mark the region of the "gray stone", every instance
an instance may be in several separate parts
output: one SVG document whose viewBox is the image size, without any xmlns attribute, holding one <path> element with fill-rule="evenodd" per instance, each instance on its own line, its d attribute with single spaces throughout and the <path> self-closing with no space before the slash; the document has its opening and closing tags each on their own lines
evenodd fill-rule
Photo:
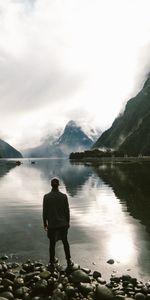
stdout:
<svg viewBox="0 0 150 300">
<path fill-rule="evenodd" d="M 113 293 L 110 289 L 103 285 L 101 285 L 99 284 L 96 288 L 96 295 L 95 299 L 98 300 L 114 300 L 115 297 Z"/>
<path fill-rule="evenodd" d="M 0 296 L 0 300 L 7 300 L 7 298 L 1 297 Z"/>
<path fill-rule="evenodd" d="M 78 283 L 82 282 L 87 283 L 91 281 L 89 276 L 83 271 L 79 269 L 79 270 L 74 271 L 71 275 L 70 277 L 72 281 L 72 282 L 77 283 Z"/>
<path fill-rule="evenodd" d="M 35 276 L 40 274 L 40 272 L 38 271 L 34 271 L 36 272 L 27 273 L 24 278 L 25 281 L 29 281 L 31 279 Z"/>
</svg>

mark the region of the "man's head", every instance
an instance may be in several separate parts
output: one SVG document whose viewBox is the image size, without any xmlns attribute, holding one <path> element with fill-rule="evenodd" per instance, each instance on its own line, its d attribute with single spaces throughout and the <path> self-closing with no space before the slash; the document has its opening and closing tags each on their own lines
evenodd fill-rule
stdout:
<svg viewBox="0 0 150 300">
<path fill-rule="evenodd" d="M 51 184 L 52 188 L 56 189 L 57 187 L 58 189 L 59 184 L 59 180 L 57 178 L 53 178 L 51 181 Z"/>
</svg>

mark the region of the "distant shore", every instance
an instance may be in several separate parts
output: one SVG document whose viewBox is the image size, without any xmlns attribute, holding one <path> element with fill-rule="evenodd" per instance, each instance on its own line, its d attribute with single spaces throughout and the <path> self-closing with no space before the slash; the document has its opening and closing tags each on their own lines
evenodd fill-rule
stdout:
<svg viewBox="0 0 150 300">
<path fill-rule="evenodd" d="M 115 157 L 111 156 L 113 157 L 88 157 L 78 158 L 70 159 L 71 162 L 78 162 L 93 163 L 121 163 L 121 162 L 125 163 L 129 163 L 146 162 L 150 162 L 150 156 L 141 156 L 135 157 L 131 156 L 119 157 Z"/>
</svg>

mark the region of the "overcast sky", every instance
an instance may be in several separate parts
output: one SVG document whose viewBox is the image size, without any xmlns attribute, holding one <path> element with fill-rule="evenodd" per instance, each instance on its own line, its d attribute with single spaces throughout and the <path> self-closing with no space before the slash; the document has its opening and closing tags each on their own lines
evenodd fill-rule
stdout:
<svg viewBox="0 0 150 300">
<path fill-rule="evenodd" d="M 130 97 L 134 96 L 141 88 L 150 68 L 150 19 L 149 15 L 150 9 L 150 0 L 0 0 L 0 137 L 20 150 L 38 144 L 42 136 L 46 135 L 65 125 L 71 118 L 86 126 L 97 126 L 104 130 L 108 128 Z"/>
</svg>

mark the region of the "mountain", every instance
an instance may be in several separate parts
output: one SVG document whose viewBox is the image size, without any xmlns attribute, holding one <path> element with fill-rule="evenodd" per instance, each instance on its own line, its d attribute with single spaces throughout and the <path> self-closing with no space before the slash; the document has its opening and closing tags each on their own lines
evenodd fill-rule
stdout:
<svg viewBox="0 0 150 300">
<path fill-rule="evenodd" d="M 71 120 L 67 124 L 64 129 L 61 135 L 55 139 L 51 137 L 45 139 L 45 140 L 40 146 L 30 149 L 23 151 L 24 156 L 29 157 L 65 157 L 69 156 L 70 152 L 76 152 L 91 148 L 93 144 L 93 140 L 86 135 L 82 129 L 76 122 Z"/>
<path fill-rule="evenodd" d="M 0 139 L 0 158 L 22 158 L 22 154 L 6 142 Z"/>
<path fill-rule="evenodd" d="M 125 108 L 124 112 L 117 117 L 110 128 L 104 132 L 93 146 L 92 148 L 109 148 L 116 149 L 126 154 L 131 155 L 140 155 L 138 154 L 146 155 L 150 155 L 150 129 L 149 131 L 150 125 L 150 74 L 141 91 L 133 98 L 128 101 Z"/>
</svg>

